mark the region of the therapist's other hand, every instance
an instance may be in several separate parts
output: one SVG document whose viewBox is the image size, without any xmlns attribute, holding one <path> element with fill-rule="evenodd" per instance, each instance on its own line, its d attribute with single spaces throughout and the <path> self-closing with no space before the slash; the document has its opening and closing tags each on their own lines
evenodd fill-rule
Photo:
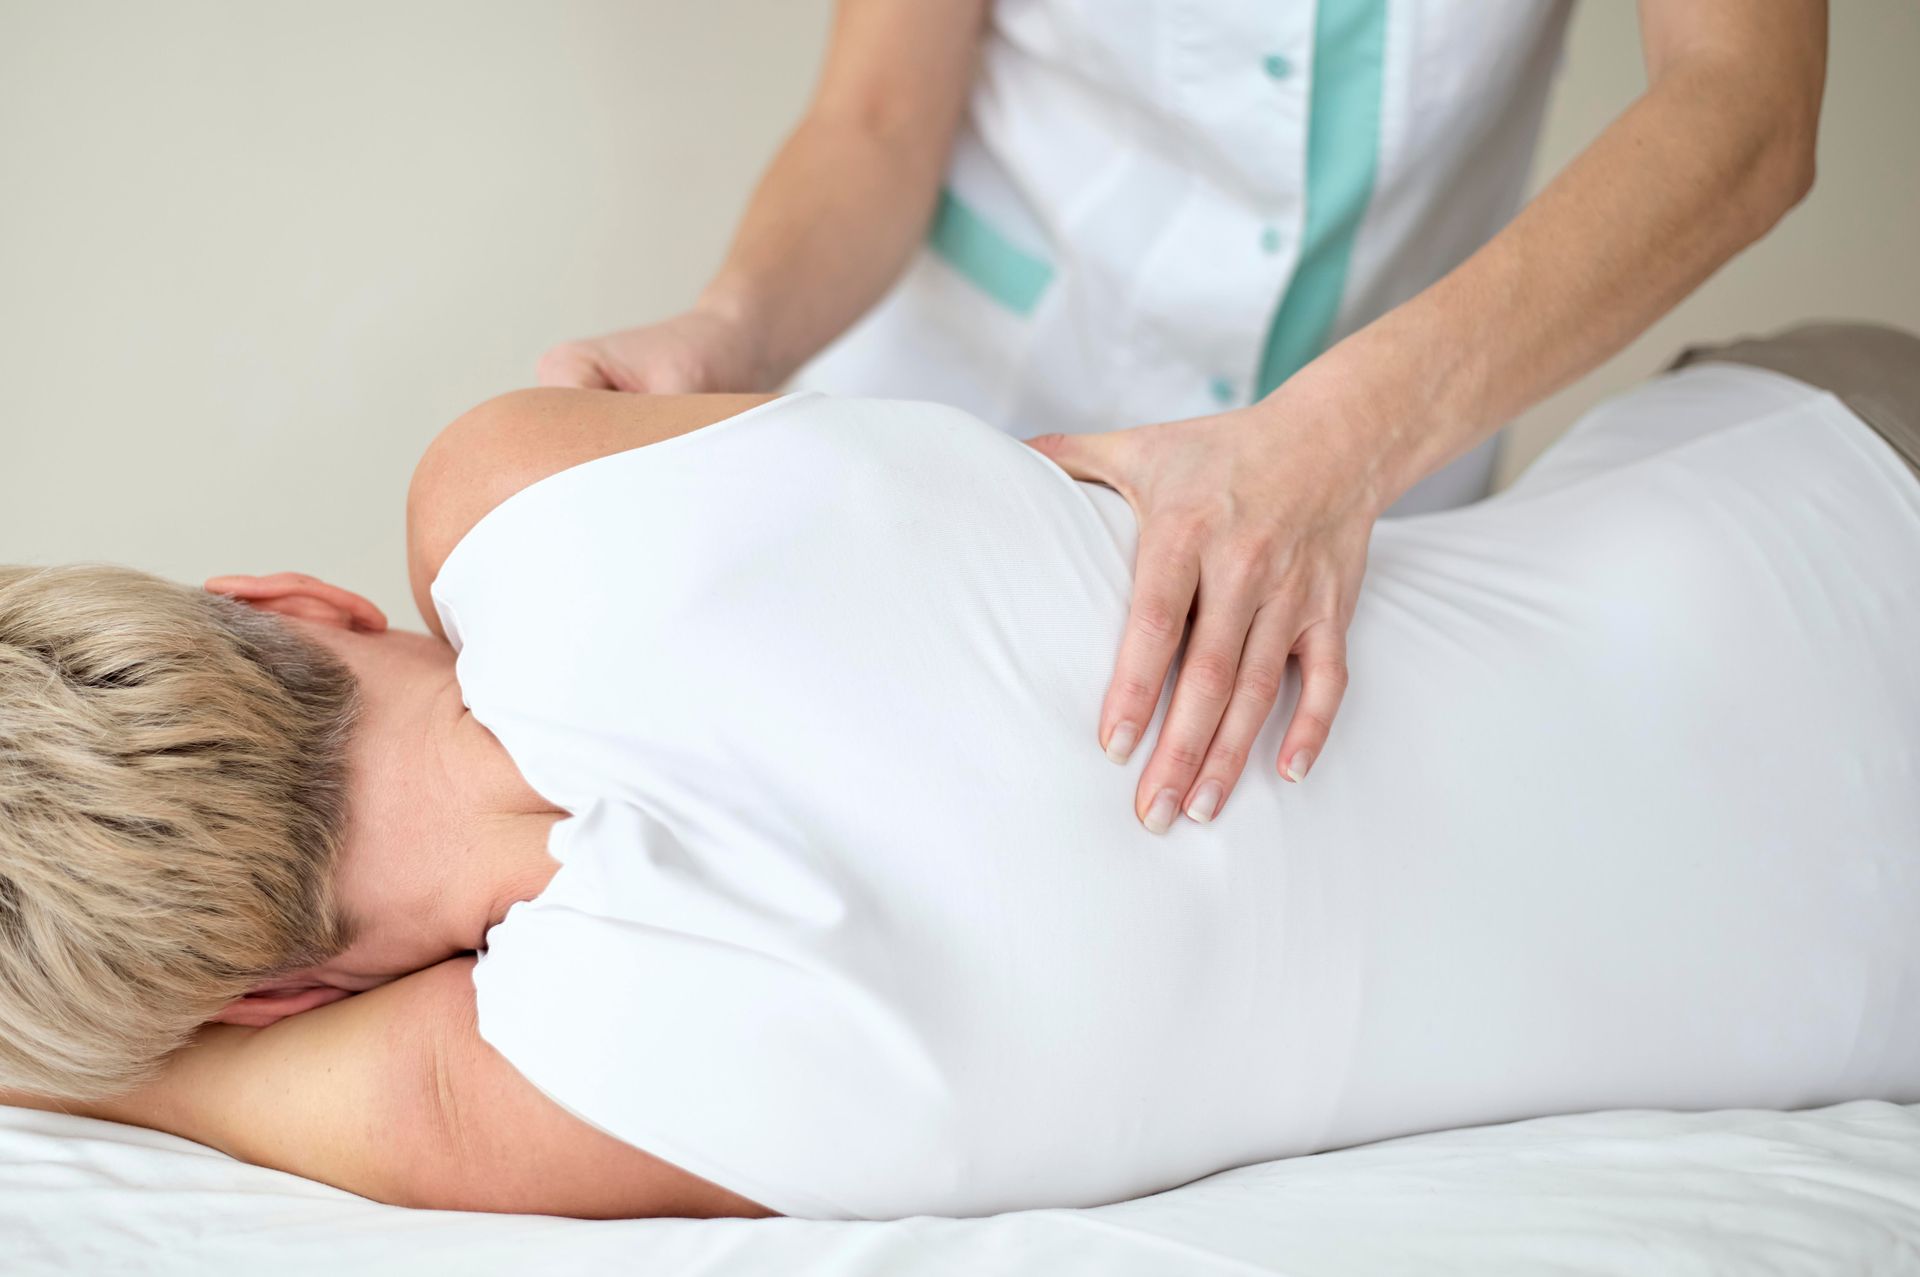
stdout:
<svg viewBox="0 0 1920 1277">
<path fill-rule="evenodd" d="M 1180 811 L 1203 824 L 1220 815 L 1283 688 L 1289 656 L 1298 661 L 1302 688 L 1276 760 L 1281 776 L 1299 782 L 1323 750 L 1347 685 L 1346 634 L 1364 571 L 1371 527 L 1382 508 L 1367 459 L 1353 441 L 1366 432 L 1343 430 L 1346 407 L 1305 387 L 1289 392 L 1297 379 L 1257 405 L 1216 415 L 1091 435 L 1044 435 L 1026 441 L 1074 477 L 1110 485 L 1130 501 L 1140 526 L 1131 609 L 1099 724 L 1099 742 L 1113 761 L 1125 763 L 1149 726 L 1191 612 L 1192 627 L 1166 718 L 1135 793 L 1136 816 L 1153 832 L 1165 832 Z"/>
<path fill-rule="evenodd" d="M 696 308 L 663 321 L 594 338 L 563 343 L 547 351 L 538 361 L 537 374 L 540 385 L 661 394 L 751 392 L 764 389 L 757 339 L 745 323 L 720 311 Z"/>
</svg>

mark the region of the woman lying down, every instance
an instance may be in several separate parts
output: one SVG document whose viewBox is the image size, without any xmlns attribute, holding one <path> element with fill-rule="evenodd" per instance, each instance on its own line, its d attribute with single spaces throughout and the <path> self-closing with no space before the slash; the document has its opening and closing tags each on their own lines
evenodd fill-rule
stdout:
<svg viewBox="0 0 1920 1277">
<path fill-rule="evenodd" d="M 1721 352 L 1595 410 L 1511 491 L 1470 509 L 1379 525 L 1349 647 L 1353 682 L 1334 747 L 1299 786 L 1253 767 L 1215 820 L 1153 836 L 1129 808 L 1134 781 L 1089 739 L 1127 609 L 1135 531 L 1126 501 L 951 408 L 799 395 L 760 401 L 530 390 L 490 402 L 445 431 L 416 471 L 409 507 L 412 577 L 431 635 L 391 632 L 360 597 L 302 576 L 221 579 L 216 596 L 116 569 L 0 569 L 0 1080 L 10 1101 L 154 1127 L 391 1203 L 585 1216 L 740 1215 L 877 1218 L 1111 1203 L 1243 1164 L 1439 1128 L 1609 1108 L 1800 1107 L 1864 1097 L 1920 1101 L 1920 341 L 1877 330 L 1828 329 Z M 1275 754 L 1285 705 L 1258 748 Z"/>
</svg>

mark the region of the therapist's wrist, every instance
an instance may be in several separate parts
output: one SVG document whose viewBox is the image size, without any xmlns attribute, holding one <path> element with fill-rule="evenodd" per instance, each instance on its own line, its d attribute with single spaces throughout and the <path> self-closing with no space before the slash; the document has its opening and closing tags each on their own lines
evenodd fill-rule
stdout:
<svg viewBox="0 0 1920 1277">
<path fill-rule="evenodd" d="M 704 289 L 688 312 L 728 334 L 735 360 L 745 369 L 754 390 L 771 390 L 783 383 L 804 361 L 804 357 L 783 356 L 776 350 L 770 307 L 763 302 L 757 291 L 745 284 L 721 277 Z"/>
<path fill-rule="evenodd" d="M 1338 490 L 1342 500 L 1370 519 L 1378 518 L 1418 478 L 1408 455 L 1413 431 L 1407 423 L 1420 412 L 1420 405 L 1402 392 L 1393 378 L 1374 375 L 1372 369 L 1335 347 L 1298 371 L 1271 394 L 1246 410 L 1262 421 L 1262 428 L 1284 435 L 1290 456 L 1314 470 L 1319 483 Z"/>
<path fill-rule="evenodd" d="M 1415 485 L 1491 433 L 1481 423 L 1480 369 L 1471 346 L 1446 336 L 1446 326 L 1437 329 L 1409 305 L 1347 337 L 1302 369 L 1292 380 L 1319 399 L 1337 406 L 1334 413 L 1356 452 L 1355 471 L 1379 514 L 1383 512 Z"/>
</svg>

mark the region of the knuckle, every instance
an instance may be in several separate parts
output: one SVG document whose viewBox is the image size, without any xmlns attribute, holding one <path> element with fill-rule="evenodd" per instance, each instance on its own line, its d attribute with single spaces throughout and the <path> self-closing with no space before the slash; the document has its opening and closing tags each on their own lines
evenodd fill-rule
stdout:
<svg viewBox="0 0 1920 1277">
<path fill-rule="evenodd" d="M 1181 681 L 1197 693 L 1210 700 L 1224 699 L 1233 688 L 1237 664 L 1224 654 L 1216 651 L 1204 651 L 1197 654 L 1190 654 L 1183 666 Z"/>
<path fill-rule="evenodd" d="M 1177 636 L 1185 617 L 1177 617 L 1171 604 L 1163 599 L 1155 597 L 1141 600 L 1134 609 L 1132 620 L 1133 627 L 1145 638 L 1155 643 L 1163 643 Z"/>
<path fill-rule="evenodd" d="M 1144 545 L 1139 553 L 1139 567 L 1142 574 L 1177 579 L 1185 575 L 1194 559 L 1196 538 L 1182 530 L 1164 530 L 1148 545 Z"/>
<path fill-rule="evenodd" d="M 1300 573 L 1288 569 L 1277 579 L 1276 597 L 1284 606 L 1290 615 L 1303 620 L 1312 615 L 1311 596 L 1311 585 L 1303 580 Z"/>
<path fill-rule="evenodd" d="M 1185 740 L 1170 740 L 1163 745 L 1161 751 L 1162 760 L 1173 770 L 1186 775 L 1198 770 L 1205 757 L 1204 747 Z"/>
<path fill-rule="evenodd" d="M 1119 677 L 1113 688 L 1124 703 L 1151 703 L 1158 700 L 1158 688 L 1152 685 L 1146 679 L 1130 674 Z"/>
<path fill-rule="evenodd" d="M 1313 681 L 1331 685 L 1336 689 L 1345 689 L 1349 682 L 1349 671 L 1345 660 L 1338 657 L 1323 657 L 1315 660 L 1307 666 L 1306 673 Z"/>
<path fill-rule="evenodd" d="M 1272 560 L 1271 548 L 1264 538 L 1238 537 L 1229 540 L 1221 551 L 1221 559 L 1225 572 L 1232 578 L 1243 580 L 1255 580 L 1265 575 Z"/>
<path fill-rule="evenodd" d="M 1238 687 L 1241 694 L 1249 699 L 1268 704 L 1276 701 L 1282 686 L 1283 667 L 1266 660 L 1254 659 L 1245 663 L 1240 670 Z"/>
<path fill-rule="evenodd" d="M 1238 776 L 1243 771 L 1248 755 L 1248 746 L 1238 741 L 1228 741 L 1224 739 L 1216 742 L 1208 757 L 1207 767 L 1209 771 L 1222 774 L 1223 780 Z"/>
<path fill-rule="evenodd" d="M 1323 740 L 1330 734 L 1331 720 L 1326 715 L 1313 711 L 1301 711 L 1296 716 L 1294 728 L 1313 740 Z"/>
<path fill-rule="evenodd" d="M 1184 494 L 1170 493 L 1163 510 L 1162 521 L 1167 531 L 1197 532 L 1203 528 L 1208 520 L 1205 507 Z"/>
<path fill-rule="evenodd" d="M 1181 506 L 1164 510 L 1159 516 L 1162 555 L 1179 559 L 1190 559 L 1205 539 L 1208 525 L 1205 515 L 1191 507 Z"/>
</svg>

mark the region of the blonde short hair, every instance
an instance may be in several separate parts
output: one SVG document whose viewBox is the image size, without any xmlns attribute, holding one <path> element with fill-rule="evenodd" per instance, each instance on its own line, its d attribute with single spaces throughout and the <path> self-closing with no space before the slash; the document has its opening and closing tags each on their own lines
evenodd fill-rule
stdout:
<svg viewBox="0 0 1920 1277">
<path fill-rule="evenodd" d="M 277 617 L 139 572 L 111 567 L 0 568 L 0 1086 L 64 1098 L 99 1099 L 137 1087 L 217 1009 L 267 979 L 336 956 L 351 939 L 334 897 L 333 874 L 346 823 L 346 741 L 357 707 L 357 684 L 342 662 Z"/>
</svg>

